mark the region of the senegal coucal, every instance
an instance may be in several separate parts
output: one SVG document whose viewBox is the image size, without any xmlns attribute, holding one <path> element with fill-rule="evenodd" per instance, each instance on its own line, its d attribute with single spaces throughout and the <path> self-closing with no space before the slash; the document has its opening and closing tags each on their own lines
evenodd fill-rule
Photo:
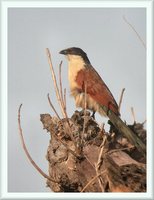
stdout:
<svg viewBox="0 0 154 200">
<path fill-rule="evenodd" d="M 105 83 L 93 67 L 90 62 L 88 58 L 86 53 L 81 49 L 76 47 L 71 47 L 73 48 L 68 48 L 64 50 L 60 51 L 60 54 L 65 54 L 68 60 L 68 75 L 71 93 L 71 94 L 75 99 L 76 107 L 79 107 L 84 108 L 85 106 L 85 85 L 86 87 L 86 92 L 87 94 L 86 99 L 87 109 L 91 110 L 94 112 L 98 112 L 102 115 L 107 116 L 101 106 L 105 106 L 108 110 L 112 110 L 116 115 L 120 115 L 119 114 L 118 106 L 112 94 L 109 89 L 106 85 Z"/>
<path fill-rule="evenodd" d="M 87 108 L 93 111 L 94 112 L 98 112 L 102 115 L 108 116 L 111 122 L 117 129 L 119 131 L 135 146 L 136 146 L 139 151 L 143 153 L 144 157 L 146 154 L 146 146 L 131 129 L 121 120 L 119 111 L 118 106 L 112 94 L 109 89 L 96 71 L 91 64 L 88 58 L 86 53 L 81 49 L 76 47 L 73 47 L 60 51 L 60 54 L 65 54 L 68 60 L 69 66 L 68 74 L 71 92 L 72 96 L 74 96 L 77 108 L 78 107 L 86 108 L 85 107 L 85 98 L 86 100 Z M 86 99 L 85 96 L 85 90 L 86 92 Z"/>
</svg>

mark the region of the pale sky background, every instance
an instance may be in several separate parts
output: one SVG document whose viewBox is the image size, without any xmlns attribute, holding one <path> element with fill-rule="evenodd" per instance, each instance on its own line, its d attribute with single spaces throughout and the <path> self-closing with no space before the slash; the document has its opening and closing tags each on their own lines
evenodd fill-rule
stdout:
<svg viewBox="0 0 154 200">
<path fill-rule="evenodd" d="M 48 47 L 51 51 L 53 64 L 58 74 L 58 66 L 61 60 L 63 60 L 62 72 L 63 74 L 63 85 L 67 90 L 67 105 L 68 115 L 71 116 L 75 110 L 74 99 L 69 96 L 69 88 L 67 76 L 67 62 L 65 58 L 58 53 L 62 49 L 75 46 L 83 49 L 87 54 L 92 64 L 101 76 L 113 94 L 117 102 L 119 102 L 119 98 L 122 88 L 126 88 L 121 110 L 122 118 L 129 123 L 133 122 L 129 107 L 134 106 L 137 121 L 142 122 L 146 119 L 146 51 L 134 32 L 123 19 L 123 14 L 127 19 L 135 28 L 146 43 L 146 11 L 142 8 L 51 8 L 10 8 L 8 16 L 8 85 L 9 111 L 8 115 L 9 117 L 8 126 L 9 130 L 8 135 L 9 144 L 8 159 L 8 192 L 51 192 L 46 186 L 46 181 L 33 167 L 27 160 L 20 143 L 18 132 L 17 117 L 17 111 L 20 103 L 24 103 L 21 114 L 21 122 L 24 134 L 26 144 L 31 155 L 38 165 L 48 174 L 48 163 L 45 157 L 50 137 L 48 133 L 44 130 L 40 121 L 40 113 L 48 113 L 54 115 L 48 103 L 47 97 L 47 93 L 50 93 L 51 98 L 56 108 L 58 107 L 56 100 L 50 71 L 45 50 Z M 96 118 L 100 123 L 107 120 L 100 117 L 97 113 Z"/>
</svg>

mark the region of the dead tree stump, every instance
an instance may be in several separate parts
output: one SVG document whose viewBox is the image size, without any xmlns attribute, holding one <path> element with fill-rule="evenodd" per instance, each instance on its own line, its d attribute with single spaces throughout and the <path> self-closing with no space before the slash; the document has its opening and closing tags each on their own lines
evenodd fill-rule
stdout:
<svg viewBox="0 0 154 200">
<path fill-rule="evenodd" d="M 83 110 L 82 112 L 76 111 L 70 119 L 59 119 L 55 117 L 52 117 L 48 114 L 41 114 L 41 122 L 43 123 L 43 127 L 50 133 L 51 137 L 47 152 L 47 159 L 49 163 L 49 174 L 51 178 L 58 180 L 58 184 L 48 180 L 47 185 L 55 192 L 146 192 L 146 168 L 145 159 L 139 151 L 124 137 L 116 130 L 112 128 L 112 131 L 108 133 L 105 132 L 104 128 L 101 128 L 98 124 L 90 115 L 90 114 L 87 110 L 85 115 Z M 142 124 L 136 123 L 130 126 L 134 132 L 145 144 L 146 142 L 146 132 L 143 128 Z"/>
</svg>

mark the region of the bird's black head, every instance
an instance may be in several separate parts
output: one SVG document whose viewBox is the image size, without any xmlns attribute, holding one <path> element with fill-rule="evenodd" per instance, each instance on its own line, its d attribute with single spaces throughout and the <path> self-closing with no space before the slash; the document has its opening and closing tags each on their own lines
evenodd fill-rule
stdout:
<svg viewBox="0 0 154 200">
<path fill-rule="evenodd" d="M 86 64 L 90 64 L 90 62 L 88 58 L 86 53 L 80 48 L 76 47 L 72 47 L 70 48 L 69 48 L 62 50 L 59 52 L 60 54 L 69 55 L 77 55 L 82 57 Z"/>
</svg>

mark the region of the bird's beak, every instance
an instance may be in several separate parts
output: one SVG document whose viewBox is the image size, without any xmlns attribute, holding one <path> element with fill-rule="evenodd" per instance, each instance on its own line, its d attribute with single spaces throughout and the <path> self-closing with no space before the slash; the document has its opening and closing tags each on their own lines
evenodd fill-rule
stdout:
<svg viewBox="0 0 154 200">
<path fill-rule="evenodd" d="M 65 49 L 63 50 L 62 50 L 58 53 L 65 55 L 67 55 L 67 50 Z"/>
</svg>

